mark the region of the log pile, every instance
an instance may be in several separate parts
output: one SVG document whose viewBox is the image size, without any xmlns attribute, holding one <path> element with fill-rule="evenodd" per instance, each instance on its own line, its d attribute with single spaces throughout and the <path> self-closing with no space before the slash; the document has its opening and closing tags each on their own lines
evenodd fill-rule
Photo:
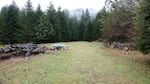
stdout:
<svg viewBox="0 0 150 84">
<path fill-rule="evenodd" d="M 125 49 L 123 48 L 128 48 L 128 50 L 136 50 L 137 49 L 136 44 L 132 42 L 128 43 L 124 43 L 116 42 L 107 43 L 105 41 L 103 45 L 108 48 L 117 48 L 121 50 Z"/>
<path fill-rule="evenodd" d="M 15 56 L 22 56 L 27 57 L 32 55 L 41 54 L 39 53 L 44 53 L 49 50 L 48 49 L 48 48 L 44 46 L 39 46 L 36 44 L 29 43 L 27 44 L 22 44 L 8 45 L 4 48 L 0 48 L 0 59 L 8 59 Z"/>
</svg>

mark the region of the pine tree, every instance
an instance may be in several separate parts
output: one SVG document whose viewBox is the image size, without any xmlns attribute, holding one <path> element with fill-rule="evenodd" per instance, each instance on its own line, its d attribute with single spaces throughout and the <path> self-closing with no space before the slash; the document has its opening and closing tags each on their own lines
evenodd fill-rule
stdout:
<svg viewBox="0 0 150 84">
<path fill-rule="evenodd" d="M 60 14 L 60 19 L 61 31 L 62 37 L 61 35 L 62 40 L 60 41 L 69 41 L 70 37 L 68 36 L 70 36 L 69 29 L 69 25 L 68 27 L 69 22 L 69 18 L 67 12 L 63 11 L 61 11 Z"/>
<path fill-rule="evenodd" d="M 37 26 L 40 22 L 41 15 L 42 17 L 44 14 L 41 8 L 40 4 L 38 4 L 38 5 L 35 12 L 35 21 L 36 21 L 35 25 Z"/>
<path fill-rule="evenodd" d="M 61 24 L 61 7 L 59 7 L 57 13 L 56 11 L 54 16 L 55 16 L 54 22 L 55 21 L 54 25 L 53 23 L 54 27 L 54 28 L 56 40 L 58 42 L 62 41 L 63 39 L 62 30 L 63 32 Z"/>
<path fill-rule="evenodd" d="M 20 42 L 19 36 L 20 38 L 21 34 L 21 32 L 20 34 L 21 28 L 19 22 L 19 9 L 16 5 L 14 1 L 12 4 L 7 7 L 2 8 L 2 20 L 1 18 L 2 22 L 1 29 L 1 34 L 2 42 L 5 43 L 15 43 Z"/>
<path fill-rule="evenodd" d="M 53 42 L 52 36 L 53 38 L 54 31 L 53 27 L 51 23 L 47 17 L 48 16 L 44 15 L 40 18 L 40 23 L 38 24 L 38 28 L 36 33 L 37 41 L 38 42 Z"/>
<path fill-rule="evenodd" d="M 36 33 L 35 30 L 36 32 L 35 27 L 36 21 L 35 12 L 34 12 L 32 4 L 30 0 L 28 0 L 26 4 L 25 10 L 24 23 L 25 34 L 26 33 L 25 35 L 27 43 L 28 42 L 33 42 L 34 41 L 35 33 Z"/>
<path fill-rule="evenodd" d="M 79 37 L 80 35 L 79 40 L 83 40 L 83 34 L 85 27 L 85 14 L 83 10 L 82 13 L 79 23 Z"/>
<path fill-rule="evenodd" d="M 5 6 L 3 7 L 2 7 L 0 15 L 0 41 L 1 43 L 4 42 L 5 37 L 4 39 L 5 36 L 3 34 L 4 29 L 6 26 L 5 22 L 6 24 L 6 19 L 7 15 L 6 17 L 8 9 L 8 8 L 9 7 Z"/>
<path fill-rule="evenodd" d="M 71 17 L 69 21 L 69 25 L 70 39 L 72 41 L 78 41 L 81 37 L 79 31 L 80 31 L 79 24 L 79 19 L 78 21 L 76 16 L 73 17 Z"/>
<path fill-rule="evenodd" d="M 106 34 L 105 34 L 105 31 L 107 31 L 106 27 L 105 27 L 105 24 L 107 20 L 106 20 L 108 16 L 108 14 L 107 15 L 106 8 L 105 7 L 97 13 L 95 20 L 94 20 L 95 31 L 96 33 L 94 33 L 95 38 L 100 38 L 103 39 L 105 37 Z M 106 30 L 105 29 L 106 29 Z"/>
<path fill-rule="evenodd" d="M 137 35 L 136 40 L 137 46 L 140 51 L 145 54 L 150 53 L 150 0 L 142 0 L 141 4 L 140 2 L 140 7 L 138 9 L 137 14 L 135 18 L 135 22 L 136 34 Z"/>
<path fill-rule="evenodd" d="M 84 24 L 83 36 L 83 40 L 88 41 L 92 40 L 91 39 L 92 32 L 91 19 L 88 9 L 86 9 L 85 15 L 83 19 L 84 23 L 83 26 Z"/>
<path fill-rule="evenodd" d="M 41 21 L 43 21 L 44 18 L 44 21 L 45 19 L 43 11 L 42 10 L 40 4 L 38 4 L 38 5 L 35 12 L 35 22 L 36 20 L 35 25 L 35 34 L 34 41 L 37 42 L 38 42 L 40 37 L 36 35 L 39 35 L 36 33 L 39 33 L 39 29 L 40 29 L 39 25 L 41 25 L 40 18 L 41 19 L 42 19 Z M 42 16 L 43 17 L 44 17 L 43 19 Z"/>
</svg>

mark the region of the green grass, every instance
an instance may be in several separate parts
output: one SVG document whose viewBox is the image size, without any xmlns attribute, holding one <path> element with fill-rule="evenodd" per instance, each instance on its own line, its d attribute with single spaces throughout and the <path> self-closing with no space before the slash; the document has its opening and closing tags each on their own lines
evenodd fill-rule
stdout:
<svg viewBox="0 0 150 84">
<path fill-rule="evenodd" d="M 0 45 L 0 48 L 3 48 L 4 46 L 5 45 Z"/>
<path fill-rule="evenodd" d="M 46 54 L 41 56 L 35 57 L 33 57 L 29 60 L 21 59 L 23 58 L 15 59 L 8 61 L 0 62 L 0 81 L 4 84 L 150 84 L 150 73 L 145 73 L 144 69 L 146 72 L 150 72 L 149 68 L 147 69 L 148 66 L 144 67 L 142 67 L 138 64 L 131 61 L 134 61 L 130 58 L 128 57 L 116 56 L 112 56 L 115 55 L 121 55 L 119 54 L 110 54 L 117 51 L 114 50 L 112 51 L 102 48 L 102 47 L 101 43 L 95 42 L 69 42 L 67 43 L 63 43 L 68 46 L 69 46 L 69 50 L 62 51 L 56 52 L 53 54 Z M 45 45 L 50 47 L 50 44 L 43 44 L 41 45 Z"/>
</svg>

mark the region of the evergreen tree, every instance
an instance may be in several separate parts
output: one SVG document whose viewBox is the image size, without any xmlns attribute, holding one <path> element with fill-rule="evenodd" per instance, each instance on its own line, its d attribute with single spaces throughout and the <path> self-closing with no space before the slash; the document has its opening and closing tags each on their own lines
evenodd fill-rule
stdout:
<svg viewBox="0 0 150 84">
<path fill-rule="evenodd" d="M 26 4 L 25 10 L 25 14 L 24 18 L 25 16 L 24 21 L 24 27 L 25 31 L 26 35 L 25 33 L 26 41 L 29 42 L 33 42 L 34 40 L 35 35 L 36 31 L 35 33 L 36 29 L 35 28 L 36 20 L 35 13 L 33 9 L 32 4 L 30 0 L 28 0 Z"/>
<path fill-rule="evenodd" d="M 6 26 L 5 22 L 6 24 L 6 17 L 8 9 L 8 7 L 6 6 L 4 7 L 2 7 L 0 15 L 0 42 L 3 42 L 5 38 L 4 39 L 5 36 L 3 34 L 4 29 Z"/>
<path fill-rule="evenodd" d="M 102 10 L 98 12 L 94 20 L 94 22 L 95 30 L 93 31 L 95 31 L 94 34 L 95 39 L 98 38 L 102 38 L 102 33 L 103 23 L 104 19 L 103 21 L 105 14 L 106 16 L 106 12 L 104 7 Z"/>
<path fill-rule="evenodd" d="M 61 31 L 62 37 L 61 35 L 62 40 L 60 41 L 69 41 L 70 37 L 69 26 L 68 27 L 69 23 L 69 18 L 67 12 L 63 11 L 61 11 L 60 14 L 60 19 L 61 25 L 60 23 L 61 27 Z"/>
<path fill-rule="evenodd" d="M 35 12 L 35 21 L 36 21 L 35 25 L 37 26 L 40 22 L 41 15 L 42 17 L 44 14 L 41 8 L 40 4 L 39 3 Z"/>
<path fill-rule="evenodd" d="M 53 27 L 51 23 L 47 17 L 48 16 L 44 15 L 40 18 L 40 23 L 38 25 L 38 29 L 36 33 L 37 41 L 38 42 L 53 42 L 52 36 L 53 38 L 54 31 Z"/>
<path fill-rule="evenodd" d="M 21 29 L 19 22 L 19 9 L 16 5 L 14 1 L 10 6 L 2 8 L 2 20 L 1 18 L 2 22 L 1 29 L 1 34 L 2 42 L 5 43 L 15 43 L 20 42 L 20 39 L 19 38 L 21 35 L 20 31 Z"/>
<path fill-rule="evenodd" d="M 63 40 L 62 30 L 63 32 L 61 25 L 61 8 L 59 7 L 57 12 L 55 14 L 55 18 L 54 22 L 55 20 L 54 27 L 55 33 L 56 41 L 58 41 L 58 42 Z"/>
<path fill-rule="evenodd" d="M 79 31 L 80 31 L 79 24 L 79 19 L 78 21 L 76 16 L 73 17 L 71 17 L 69 21 L 69 25 L 70 39 L 72 41 L 78 41 L 81 37 Z"/>
<path fill-rule="evenodd" d="M 83 18 L 84 23 L 83 26 L 84 24 L 83 36 L 83 40 L 88 41 L 90 41 L 92 36 L 92 31 L 93 33 L 92 26 L 91 19 L 88 9 L 86 9 L 85 16 Z"/>
<path fill-rule="evenodd" d="M 39 33 L 39 30 L 41 25 L 40 22 L 40 20 L 43 21 L 45 19 L 43 11 L 41 10 L 41 7 L 39 3 L 35 12 L 35 20 L 36 22 L 35 22 L 35 37 L 34 37 L 34 41 L 38 42 L 40 37 L 37 36 L 38 34 L 37 33 Z M 44 18 L 41 18 L 43 16 Z M 41 19 L 42 19 L 42 20 Z M 40 26 L 39 25 L 40 25 Z"/>
<path fill-rule="evenodd" d="M 26 30 L 27 32 L 26 25 L 26 11 L 23 7 L 19 12 L 19 18 L 20 18 L 19 22 L 22 30 L 21 31 L 21 35 L 20 39 L 22 43 L 23 42 L 24 43 L 28 41 L 26 35 L 27 37 L 26 33 L 27 35 Z"/>
<path fill-rule="evenodd" d="M 84 28 L 86 28 L 85 25 L 85 14 L 83 10 L 82 13 L 79 24 L 79 37 L 80 35 L 79 40 L 83 40 L 83 36 Z"/>
<path fill-rule="evenodd" d="M 136 40 L 137 46 L 140 51 L 145 54 L 150 53 L 150 0 L 142 0 L 141 4 L 140 2 L 140 7 L 138 9 L 137 14 L 135 18 L 136 19 L 135 22 L 135 27 L 137 31 L 136 32 L 137 37 Z"/>
<path fill-rule="evenodd" d="M 58 17 L 58 14 L 55 9 L 53 4 L 51 2 L 49 6 L 46 14 L 47 14 L 47 17 L 50 24 L 52 24 L 52 27 L 50 28 L 52 28 L 54 32 L 53 31 L 53 35 L 51 39 L 53 39 L 54 42 L 56 42 L 60 41 L 61 37 L 61 33 L 60 28 L 61 30 L 60 25 L 60 21 Z"/>
</svg>

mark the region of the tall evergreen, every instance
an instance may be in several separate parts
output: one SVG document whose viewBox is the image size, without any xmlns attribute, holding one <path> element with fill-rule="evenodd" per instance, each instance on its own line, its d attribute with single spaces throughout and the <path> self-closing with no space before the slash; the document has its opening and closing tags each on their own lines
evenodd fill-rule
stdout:
<svg viewBox="0 0 150 84">
<path fill-rule="evenodd" d="M 25 35 L 26 39 L 27 42 L 31 42 L 35 40 L 33 39 L 35 36 L 36 31 L 35 33 L 35 27 L 36 21 L 35 12 L 34 12 L 32 4 L 30 0 L 28 0 L 25 7 L 25 14 L 24 18 L 25 16 L 24 23 L 25 34 L 26 33 Z"/>
<path fill-rule="evenodd" d="M 86 28 L 85 25 L 85 14 L 83 10 L 82 13 L 82 14 L 80 18 L 79 27 L 79 37 L 80 35 L 79 40 L 83 40 L 83 36 L 84 28 Z"/>
<path fill-rule="evenodd" d="M 106 15 L 106 12 L 104 7 L 102 10 L 98 12 L 94 20 L 94 25 L 95 29 L 94 27 L 95 31 L 94 29 L 94 35 L 95 39 L 98 38 L 102 38 L 102 33 L 103 23 L 105 19 L 104 19 Z"/>
<path fill-rule="evenodd" d="M 54 31 L 52 23 L 51 23 L 46 15 L 43 15 L 40 19 L 40 23 L 39 23 L 37 28 L 38 28 L 36 32 L 37 43 L 38 42 L 53 42 L 52 36 L 53 38 Z"/>
<path fill-rule="evenodd" d="M 40 19 L 43 14 L 44 16 L 44 14 L 41 8 L 40 4 L 39 3 L 35 11 L 35 22 L 36 20 L 35 25 L 36 26 L 40 23 Z"/>
<path fill-rule="evenodd" d="M 60 28 L 61 30 L 60 25 L 60 21 L 58 17 L 58 14 L 55 8 L 54 9 L 54 5 L 51 3 L 50 3 L 48 8 L 47 11 L 47 17 L 50 24 L 52 24 L 52 28 L 54 32 L 53 31 L 53 35 L 52 38 L 49 39 L 51 39 L 55 42 L 57 42 L 61 40 L 61 32 Z"/>
<path fill-rule="evenodd" d="M 14 1 L 12 4 L 7 7 L 3 7 L 1 13 L 1 21 L 2 19 L 1 28 L 1 39 L 3 43 L 15 43 L 20 41 L 19 38 L 21 36 L 20 32 L 21 28 L 19 22 L 19 9 L 16 5 Z"/>
<path fill-rule="evenodd" d="M 5 37 L 5 35 L 2 35 L 5 33 L 3 32 L 5 27 L 6 27 L 6 23 L 5 25 L 6 21 L 7 15 L 6 17 L 8 9 L 8 8 L 9 7 L 6 6 L 2 7 L 0 15 L 0 41 L 4 43 Z"/>
<path fill-rule="evenodd" d="M 92 28 L 94 28 L 92 26 L 91 19 L 88 9 L 86 9 L 85 14 L 83 18 L 84 24 L 83 22 L 84 27 L 83 25 L 84 28 L 83 33 L 83 40 L 88 41 L 89 41 L 93 38 L 91 38 L 92 36 L 92 32 L 93 32 Z"/>
<path fill-rule="evenodd" d="M 61 31 L 62 37 L 61 35 L 62 41 L 69 41 L 70 39 L 70 38 L 69 25 L 68 27 L 69 23 L 69 16 L 68 16 L 66 11 L 61 11 L 60 16 L 61 27 Z"/>
<path fill-rule="evenodd" d="M 78 21 L 76 16 L 74 16 L 70 18 L 69 21 L 69 25 L 70 39 L 72 41 L 77 41 L 83 36 L 80 36 L 80 30 L 79 23 L 79 19 Z"/>
<path fill-rule="evenodd" d="M 137 46 L 140 51 L 145 54 L 150 53 L 150 0 L 142 0 L 140 4 L 140 7 L 138 9 L 137 14 L 135 18 L 136 19 L 135 21 L 136 35 L 137 37 L 136 38 Z"/>
<path fill-rule="evenodd" d="M 37 42 L 38 42 L 40 37 L 38 36 L 40 27 L 41 26 L 41 22 L 39 22 L 44 20 L 43 19 L 45 19 L 43 11 L 42 10 L 40 5 L 39 3 L 35 11 L 35 34 L 34 41 Z M 39 25 L 40 25 L 40 26 L 39 27 Z M 43 17 L 44 17 L 44 18 L 43 18 Z M 41 20 L 41 19 L 42 19 L 42 20 Z"/>
<path fill-rule="evenodd" d="M 57 11 L 54 16 L 55 16 L 55 21 L 54 19 L 55 23 L 52 25 L 54 25 L 55 37 L 56 41 L 61 41 L 63 36 L 62 33 L 63 29 L 62 31 L 61 22 L 61 8 L 59 7 Z"/>
</svg>

